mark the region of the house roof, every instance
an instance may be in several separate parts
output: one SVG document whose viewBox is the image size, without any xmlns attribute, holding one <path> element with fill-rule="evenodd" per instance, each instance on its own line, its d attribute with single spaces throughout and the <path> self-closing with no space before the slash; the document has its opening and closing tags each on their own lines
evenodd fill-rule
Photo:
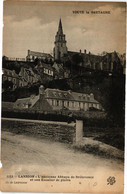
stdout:
<svg viewBox="0 0 127 194">
<path fill-rule="evenodd" d="M 73 100 L 75 99 L 71 96 L 73 95 L 70 95 L 68 91 L 65 91 L 57 89 L 53 89 L 47 88 L 45 91 L 45 97 L 48 98 L 52 98 L 56 99 L 57 98 L 58 99 L 69 100 Z"/>
<path fill-rule="evenodd" d="M 30 107 L 33 107 L 35 103 L 39 100 L 39 95 L 35 96 L 37 95 L 31 95 L 30 97 L 18 99 L 17 100 L 15 103 L 15 106 L 19 106 L 20 109 L 20 105 L 21 103 L 21 107 L 23 104 L 28 105 L 29 103 Z"/>
<path fill-rule="evenodd" d="M 26 98 L 17 99 L 17 102 L 16 100 L 15 105 L 19 105 L 24 103 L 25 104 L 30 104 L 30 97 Z"/>
<path fill-rule="evenodd" d="M 93 94 L 87 95 L 89 94 L 80 93 L 69 91 L 65 91 L 57 89 L 53 89 L 47 88 L 45 91 L 45 97 L 48 98 L 56 99 L 67 100 L 77 101 L 86 102 L 90 102 L 99 103 L 99 102 L 95 100 Z"/>
<path fill-rule="evenodd" d="M 43 98 L 43 99 L 38 96 L 40 95 L 34 96 L 34 94 L 32 98 L 32 96 L 27 98 L 17 99 L 17 100 L 14 104 L 14 108 L 20 108 L 18 109 L 23 108 L 27 108 L 23 105 L 29 105 L 29 108 L 31 108 L 35 110 L 41 110 L 43 111 L 52 110 L 52 108 L 49 103 L 48 103 L 46 99 Z"/>
<path fill-rule="evenodd" d="M 74 92 L 72 92 L 71 95 L 73 96 L 74 100 L 79 101 L 84 101 L 97 103 L 99 102 L 95 100 L 94 97 L 92 99 L 89 94 L 80 93 Z M 92 95 L 93 95 L 93 94 L 92 93 Z"/>
</svg>

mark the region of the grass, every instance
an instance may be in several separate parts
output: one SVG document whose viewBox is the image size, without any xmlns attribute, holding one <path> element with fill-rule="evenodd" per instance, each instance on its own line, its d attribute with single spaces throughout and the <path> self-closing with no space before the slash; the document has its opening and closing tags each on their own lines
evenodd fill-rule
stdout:
<svg viewBox="0 0 127 194">
<path fill-rule="evenodd" d="M 93 128 L 88 127 L 84 129 L 84 137 L 90 137 L 94 140 L 97 140 L 109 145 L 110 145 L 119 149 L 123 151 L 124 151 L 124 129 L 122 128 L 103 128 L 91 127 Z"/>
</svg>

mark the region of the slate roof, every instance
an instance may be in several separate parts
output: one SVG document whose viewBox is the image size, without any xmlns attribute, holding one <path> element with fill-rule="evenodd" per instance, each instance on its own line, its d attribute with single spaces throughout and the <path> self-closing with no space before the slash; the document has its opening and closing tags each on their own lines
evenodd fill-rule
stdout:
<svg viewBox="0 0 127 194">
<path fill-rule="evenodd" d="M 29 51 L 29 55 L 31 55 L 41 57 L 48 57 L 53 58 L 50 54 L 46 53 L 44 53 L 33 51 Z"/>
<path fill-rule="evenodd" d="M 93 98 L 94 99 L 90 98 L 90 95 L 82 93 L 72 92 L 72 94 L 71 94 L 73 97 L 75 101 L 81 101 L 81 102 L 85 101 L 89 102 L 100 103 L 97 101 Z"/>
<path fill-rule="evenodd" d="M 53 89 L 47 88 L 45 91 L 45 97 L 48 98 L 52 98 L 56 99 L 57 97 L 57 99 L 70 100 L 74 100 L 74 99 L 70 93 L 69 95 L 69 91 L 65 91 L 57 89 Z"/>
<path fill-rule="evenodd" d="M 69 91 L 65 91 L 57 89 L 53 89 L 47 88 L 45 91 L 45 97 L 48 98 L 54 99 L 69 100 L 76 101 L 85 102 L 89 102 L 100 103 L 93 98 L 95 97 L 91 98 L 90 95 L 82 93 L 80 93 Z"/>
<path fill-rule="evenodd" d="M 90 99 L 90 95 L 82 93 L 78 93 L 70 91 L 65 91 L 57 89 L 53 89 L 47 88 L 44 93 L 45 97 L 44 98 L 40 98 L 39 95 L 35 96 L 33 94 L 33 98 L 32 96 L 27 98 L 18 99 L 15 103 L 14 107 L 17 108 L 23 108 L 23 104 L 25 109 L 26 108 L 25 105 L 29 105 L 29 109 L 30 108 L 37 110 L 52 110 L 52 106 L 48 103 L 47 99 L 54 99 L 70 101 L 87 102 L 99 103 L 99 102 L 95 100 L 93 95 L 91 94 L 92 95 Z"/>
<path fill-rule="evenodd" d="M 34 106 L 34 104 L 38 101 L 39 97 L 39 95 L 36 96 L 35 95 L 25 98 L 17 99 L 17 101 L 16 101 L 14 106 L 20 108 L 21 107 L 22 109 L 24 103 L 24 105 L 29 105 L 30 107 Z"/>
<path fill-rule="evenodd" d="M 14 105 L 15 108 L 22 108 L 24 103 L 26 105 L 31 104 L 30 101 L 30 97 L 27 98 L 17 99 Z"/>
<path fill-rule="evenodd" d="M 72 56 L 76 54 L 81 55 L 85 61 L 85 59 L 96 60 L 100 60 L 104 57 L 103 56 L 91 54 L 92 53 L 88 54 L 87 52 L 87 54 L 74 51 L 68 51 L 68 55 Z"/>
</svg>

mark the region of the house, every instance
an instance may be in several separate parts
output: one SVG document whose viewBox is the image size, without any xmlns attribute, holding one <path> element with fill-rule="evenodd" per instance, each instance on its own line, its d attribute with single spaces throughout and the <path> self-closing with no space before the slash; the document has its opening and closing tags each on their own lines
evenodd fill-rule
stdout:
<svg viewBox="0 0 127 194">
<path fill-rule="evenodd" d="M 36 110 L 41 110 L 43 111 L 44 109 L 49 110 L 53 110 L 57 111 L 58 110 L 62 110 L 79 111 L 87 111 L 91 109 L 89 108 L 93 108 L 99 110 L 103 110 L 102 106 L 101 105 L 98 101 L 94 99 L 94 95 L 92 94 L 88 95 L 88 94 L 73 92 L 69 90 L 70 91 L 65 91 L 57 89 L 52 89 L 48 88 L 44 90 L 44 86 L 40 86 L 39 91 L 39 95 L 27 98 L 19 99 L 15 102 L 15 108 L 32 108 Z"/>
<path fill-rule="evenodd" d="M 26 78 L 16 73 L 15 70 L 11 70 L 3 68 L 2 70 L 3 72 L 2 79 L 3 87 L 4 87 L 5 87 L 5 83 L 7 83 L 4 81 L 7 81 L 13 84 L 9 84 L 8 82 L 8 90 L 11 85 L 12 85 L 12 88 L 9 89 L 15 90 L 16 88 L 23 87 L 27 86 L 29 82 L 27 81 L 29 80 L 25 79 Z M 5 88 L 2 88 L 4 89 L 5 89 Z"/>
<path fill-rule="evenodd" d="M 39 78 L 39 75 L 34 72 L 33 72 L 32 68 L 28 68 L 30 69 L 23 67 L 21 67 L 21 69 L 19 73 L 19 76 L 23 78 L 25 80 L 27 80 L 25 81 L 29 84 L 32 84 L 38 82 Z"/>
<path fill-rule="evenodd" d="M 54 75 L 54 69 L 51 64 L 49 64 L 39 61 L 39 62 L 35 67 L 36 71 L 37 69 L 39 73 L 41 70 L 41 73 L 51 77 L 55 76 Z"/>
<path fill-rule="evenodd" d="M 52 89 L 48 88 L 45 91 L 45 97 L 51 106 L 52 106 L 53 110 L 57 110 L 66 109 L 73 111 L 87 111 L 91 108 L 96 108 L 94 109 L 102 110 L 102 107 L 98 101 L 94 99 L 94 95 L 92 94 L 88 95 L 88 94 L 73 92 L 69 90 L 70 91 L 65 91 L 56 89 Z"/>
<path fill-rule="evenodd" d="M 3 68 L 2 71 L 3 71 L 2 80 L 3 86 L 5 82 L 6 83 L 5 81 L 7 81 L 11 83 L 12 83 L 12 88 L 10 89 L 15 90 L 18 86 L 19 88 L 19 84 L 20 80 L 19 82 L 20 79 L 18 75 L 19 74 L 16 74 L 15 70 L 11 70 Z"/>
<path fill-rule="evenodd" d="M 18 99 L 17 100 L 14 105 L 14 108 L 27 109 L 34 106 L 34 105 L 39 99 L 39 94 L 38 96 L 34 95 L 31 95 L 30 97 Z"/>
</svg>

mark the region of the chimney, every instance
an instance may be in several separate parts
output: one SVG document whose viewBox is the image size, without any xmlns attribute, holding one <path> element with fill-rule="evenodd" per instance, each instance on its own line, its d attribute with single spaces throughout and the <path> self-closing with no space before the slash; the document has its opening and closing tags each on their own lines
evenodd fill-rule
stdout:
<svg viewBox="0 0 127 194">
<path fill-rule="evenodd" d="M 94 100 L 94 96 L 92 92 L 90 95 L 90 100 Z"/>
<path fill-rule="evenodd" d="M 40 98 L 44 97 L 45 92 L 44 87 L 42 84 L 39 88 L 39 96 Z"/>
<path fill-rule="evenodd" d="M 28 50 L 28 57 L 30 54 L 30 50 Z"/>
<path fill-rule="evenodd" d="M 86 54 L 86 49 L 84 49 L 84 53 Z"/>
</svg>

